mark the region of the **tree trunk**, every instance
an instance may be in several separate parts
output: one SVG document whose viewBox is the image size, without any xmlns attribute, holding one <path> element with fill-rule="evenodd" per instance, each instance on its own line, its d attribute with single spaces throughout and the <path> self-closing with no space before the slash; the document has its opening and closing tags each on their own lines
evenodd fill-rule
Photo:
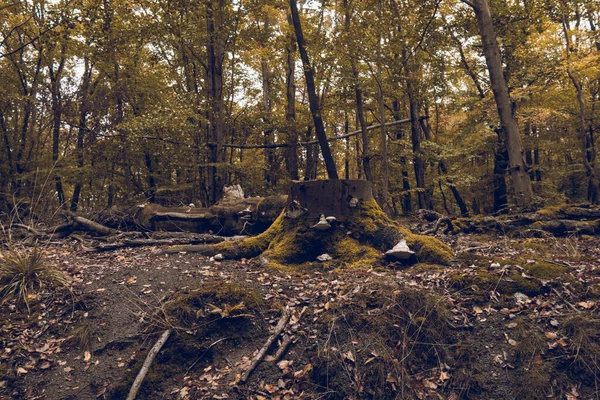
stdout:
<svg viewBox="0 0 600 400">
<path fill-rule="evenodd" d="M 423 209 L 427 208 L 427 195 L 425 187 L 425 165 L 421 149 L 421 138 L 422 136 L 418 113 L 418 103 L 417 96 L 415 92 L 413 72 L 410 66 L 411 62 L 408 58 L 407 50 L 403 50 L 403 57 L 404 58 L 408 76 L 406 80 L 407 93 L 409 98 L 409 102 L 411 125 L 411 134 L 413 157 L 413 161 L 416 180 L 418 205 L 419 209 Z"/>
<path fill-rule="evenodd" d="M 496 132 L 498 136 L 498 144 L 495 152 L 493 176 L 493 209 L 494 213 L 508 212 L 507 201 L 506 171 L 509 165 L 508 162 L 508 155 L 505 146 L 504 135 L 502 131 L 498 129 Z"/>
<path fill-rule="evenodd" d="M 313 180 L 317 178 L 318 164 L 318 148 L 316 144 L 310 144 L 306 146 L 306 156 L 304 180 Z M 310 124 L 307 128 L 306 137 L 308 141 L 312 140 L 312 127 Z"/>
<path fill-rule="evenodd" d="M 597 204 L 600 202 L 599 193 L 599 182 L 595 172 L 595 167 L 594 162 L 595 160 L 592 137 L 588 131 L 585 120 L 585 105 L 583 97 L 583 90 L 581 84 L 572 72 L 569 65 L 567 65 L 567 73 L 576 91 L 578 107 L 578 128 L 581 142 L 582 158 L 583 164 L 588 182 L 587 195 L 587 200 L 593 204 Z M 567 64 L 570 60 L 570 47 L 571 47 L 568 30 L 567 16 L 563 16 L 563 29 L 565 37 Z"/>
<path fill-rule="evenodd" d="M 410 190 L 410 183 L 407 166 L 406 157 L 402 156 L 400 158 L 403 191 L 401 196 L 402 198 L 402 210 L 404 214 L 412 213 L 412 198 Z M 400 109 L 400 104 L 397 100 L 393 100 L 393 111 L 394 119 L 397 121 L 401 120 Z M 404 135 L 402 128 L 398 127 L 396 133 L 395 138 L 399 140 L 403 139 Z"/>
<path fill-rule="evenodd" d="M 523 148 L 517 123 L 512 111 L 512 104 L 502 69 L 502 62 L 491 15 L 487 0 L 473 0 L 472 5 L 477 19 L 484 53 L 500 121 L 501 128 L 504 134 L 516 203 L 518 206 L 527 207 L 531 205 L 533 195 L 531 181 L 527 172 L 523 156 Z"/>
<path fill-rule="evenodd" d="M 265 124 L 264 131 L 264 143 L 266 147 L 274 143 L 273 131 L 271 117 L 272 108 L 271 95 L 271 74 L 269 68 L 268 61 L 262 58 L 261 63 L 262 80 L 263 96 L 263 123 Z M 264 151 L 265 163 L 264 174 L 264 178 L 267 189 L 268 188 L 275 186 L 277 182 L 276 182 L 274 149 L 265 147 Z"/>
<path fill-rule="evenodd" d="M 299 51 L 304 69 L 310 108 L 314 123 L 316 135 L 320 146 L 329 179 L 338 179 L 337 168 L 328 144 L 320 109 L 319 102 L 316 92 L 316 88 L 314 80 L 314 71 L 310 62 L 305 46 L 305 41 L 302 30 L 296 0 L 289 0 L 290 8 Z"/>
<path fill-rule="evenodd" d="M 286 48 L 287 59 L 286 82 L 286 91 L 287 107 L 286 111 L 287 131 L 287 142 L 289 146 L 285 151 L 286 169 L 291 180 L 299 180 L 298 141 L 298 133 L 296 123 L 296 108 L 295 61 L 294 54 L 296 50 L 295 38 L 292 31 L 291 34 L 288 40 L 288 45 Z M 288 14 L 288 23 L 292 28 L 291 16 Z"/>
<path fill-rule="evenodd" d="M 81 176 L 81 172 L 84 166 L 84 140 L 87 129 L 88 103 L 89 87 L 92 73 L 89 61 L 87 57 L 84 60 L 84 71 L 79 92 L 80 98 L 79 118 L 78 127 L 76 149 L 76 153 L 77 165 L 79 172 L 74 188 L 69 209 L 73 212 L 77 212 L 79 206 L 79 202 L 81 191 L 83 184 L 83 177 Z"/>
<path fill-rule="evenodd" d="M 62 113 L 62 105 L 61 86 L 62 73 L 65 62 L 64 54 L 60 59 L 58 67 L 55 72 L 53 62 L 48 68 L 51 85 L 52 109 L 52 155 L 53 167 L 57 170 L 61 169 L 58 164 L 60 139 L 60 132 Z M 59 207 L 64 208 L 66 207 L 66 201 L 60 174 L 59 174 L 56 170 L 54 176 L 55 183 L 55 187 L 59 203 Z"/>
<path fill-rule="evenodd" d="M 385 124 L 386 115 L 385 114 L 385 103 L 383 87 L 382 65 L 383 61 L 382 59 L 383 55 L 382 43 L 383 39 L 381 29 L 378 29 L 378 46 L 377 69 L 377 81 L 379 93 L 378 99 L 380 124 L 381 124 L 380 133 L 381 162 L 382 176 L 381 201 L 381 207 L 386 210 L 389 187 L 389 166 L 387 142 L 387 134 Z M 382 16 L 382 0 L 378 0 L 378 14 L 381 19 Z"/>
<path fill-rule="evenodd" d="M 362 166 L 367 180 L 372 182 L 372 175 L 370 163 L 369 148 L 369 140 L 367 126 L 364 116 L 364 112 L 362 90 L 360 85 L 359 74 L 354 51 L 355 51 L 354 46 L 349 46 L 348 50 L 351 65 L 353 84 L 355 95 L 356 115 L 360 125 L 362 142 Z M 345 20 L 345 30 L 347 34 L 350 34 L 351 15 L 351 11 L 347 0 L 344 0 Z"/>
<path fill-rule="evenodd" d="M 207 81 L 208 103 L 208 139 L 211 144 L 209 147 L 209 163 L 213 165 L 208 167 L 209 202 L 214 205 L 222 195 L 224 184 L 225 184 L 221 166 L 225 161 L 223 126 L 223 64 L 225 49 L 220 24 L 216 25 L 217 20 L 213 6 L 214 0 L 208 0 L 206 4 L 207 32 Z M 220 13 L 224 6 L 221 0 L 217 0 Z"/>
<path fill-rule="evenodd" d="M 461 216 L 465 217 L 469 215 L 469 211 L 467 206 L 459 192 L 454 184 L 452 179 L 446 176 L 446 182 L 453 195 L 460 210 Z M 446 166 L 443 160 L 440 160 L 438 164 L 441 172 L 443 175 L 447 175 L 448 171 Z M 441 192 L 441 187 L 440 190 Z"/>
</svg>

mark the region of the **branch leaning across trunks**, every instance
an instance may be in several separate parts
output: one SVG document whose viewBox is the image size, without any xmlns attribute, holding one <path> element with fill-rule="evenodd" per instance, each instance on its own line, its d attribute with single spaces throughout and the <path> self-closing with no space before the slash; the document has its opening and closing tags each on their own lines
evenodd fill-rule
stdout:
<svg viewBox="0 0 600 400">
<path fill-rule="evenodd" d="M 255 145 L 225 144 L 219 145 L 225 148 L 246 149 L 286 148 L 290 147 L 293 145 L 286 143 L 280 143 L 282 144 Z M 167 142 L 172 144 L 183 145 L 192 148 L 199 148 L 200 146 L 193 144 L 175 141 L 163 138 L 150 136 L 144 136 L 141 138 L 148 140 L 154 140 Z M 346 134 L 327 139 L 328 142 L 341 140 L 361 134 L 362 130 L 356 130 Z M 411 122 L 410 119 L 404 119 L 383 124 L 386 128 Z M 316 139 L 312 141 L 304 142 L 300 142 L 296 145 L 302 146 L 315 145 L 319 143 Z M 381 124 L 367 126 L 367 130 L 373 130 L 381 128 Z M 217 146 L 219 144 L 210 142 L 205 144 L 206 146 L 213 147 Z M 419 120 L 425 120 L 429 118 L 428 116 L 420 116 Z"/>
</svg>

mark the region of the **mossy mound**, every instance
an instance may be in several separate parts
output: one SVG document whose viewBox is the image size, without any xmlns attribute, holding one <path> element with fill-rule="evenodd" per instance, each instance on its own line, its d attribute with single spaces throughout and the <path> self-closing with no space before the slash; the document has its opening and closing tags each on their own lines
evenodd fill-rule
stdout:
<svg viewBox="0 0 600 400">
<path fill-rule="evenodd" d="M 528 274 L 537 278 L 544 280 L 551 280 L 565 275 L 570 269 L 567 267 L 542 261 L 538 261 L 533 264 L 525 264 L 524 267 Z"/>
<path fill-rule="evenodd" d="M 154 398 L 167 389 L 163 384 L 171 378 L 184 375 L 195 369 L 202 369 L 213 359 L 215 350 L 211 344 L 226 338 L 226 343 L 220 345 L 222 352 L 226 346 L 239 346 L 259 336 L 262 338 L 268 329 L 262 322 L 262 318 L 257 318 L 265 305 L 261 295 L 254 288 L 219 281 L 205 283 L 176 293 L 164 303 L 162 309 L 153 318 L 160 329 L 171 328 L 173 332 L 152 365 L 140 390 L 140 397 Z M 145 357 L 141 355 L 128 363 L 129 371 L 120 383 L 116 385 L 109 395 L 110 399 L 125 399 L 132 383 L 141 367 Z"/>
<path fill-rule="evenodd" d="M 440 372 L 437 368 L 444 362 L 449 362 L 447 350 L 453 344 L 453 333 L 449 323 L 450 314 L 440 299 L 423 292 L 406 288 L 390 282 L 374 282 L 352 291 L 349 296 L 325 311 L 319 320 L 323 327 L 320 331 L 322 336 L 314 340 L 326 344 L 309 354 L 313 368 L 311 372 L 311 381 L 316 386 L 336 393 L 335 398 L 355 398 L 357 394 L 355 376 L 347 373 L 353 365 L 360 373 L 360 386 L 366 395 L 359 398 L 396 399 L 402 394 L 402 398 L 416 398 L 411 377 L 418 375 L 439 377 Z"/>
<path fill-rule="evenodd" d="M 518 292 L 531 296 L 535 296 L 548 291 L 538 280 L 524 277 L 519 272 L 511 272 L 507 274 L 497 274 L 491 272 L 487 271 L 478 271 L 467 274 L 459 274 L 452 277 L 450 281 L 452 287 L 458 290 L 464 290 L 466 294 L 471 295 L 477 300 L 485 301 L 491 290 L 504 295 L 512 295 Z"/>
<path fill-rule="evenodd" d="M 253 289 L 235 284 L 221 281 L 204 283 L 196 287 L 184 290 L 173 295 L 172 299 L 166 302 L 161 309 L 167 326 L 181 327 L 189 330 L 208 327 L 202 330 L 211 329 L 209 325 L 218 320 L 229 320 L 244 317 L 252 317 L 264 303 L 260 294 Z"/>
<path fill-rule="evenodd" d="M 432 237 L 413 234 L 385 215 L 373 199 L 362 201 L 352 210 L 351 214 L 335 224 L 331 228 L 322 232 L 311 227 L 317 222 L 301 218 L 295 219 L 286 217 L 283 211 L 267 231 L 257 236 L 234 242 L 223 242 L 214 246 L 216 252 L 222 253 L 226 258 L 251 258 L 262 254 L 275 264 L 293 266 L 315 261 L 317 256 L 326 253 L 332 256 L 337 264 L 349 266 L 365 265 L 370 266 L 382 261 L 382 252 L 389 250 L 401 239 L 405 239 L 416 254 L 413 261 L 441 264 L 448 264 L 454 257 L 453 253 L 447 245 Z"/>
</svg>

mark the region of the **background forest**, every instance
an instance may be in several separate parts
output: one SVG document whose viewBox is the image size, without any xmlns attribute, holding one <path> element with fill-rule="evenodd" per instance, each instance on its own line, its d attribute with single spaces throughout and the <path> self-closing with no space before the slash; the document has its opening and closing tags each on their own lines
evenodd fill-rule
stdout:
<svg viewBox="0 0 600 400">
<path fill-rule="evenodd" d="M 63 207 L 79 212 L 146 200 L 166 204 L 212 205 L 221 197 L 224 184 L 239 184 L 252 196 L 285 192 L 290 179 L 327 178 L 327 170 L 318 145 L 289 3 L 281 0 L 81 0 L 37 1 L 3 0 L 0 6 L 0 210 L 7 213 L 17 205 L 32 204 L 38 214 Z M 477 20 L 470 3 L 453 0 L 323 0 L 297 3 L 308 55 L 314 74 L 319 108 L 340 178 L 370 179 L 385 210 L 399 214 L 426 208 L 453 215 L 499 212 L 515 204 L 504 141 L 486 67 Z M 490 6 L 514 113 L 517 119 L 536 205 L 563 202 L 599 201 L 591 184 L 596 177 L 594 140 L 600 128 L 600 6 L 595 0 L 490 0 Z"/>
</svg>

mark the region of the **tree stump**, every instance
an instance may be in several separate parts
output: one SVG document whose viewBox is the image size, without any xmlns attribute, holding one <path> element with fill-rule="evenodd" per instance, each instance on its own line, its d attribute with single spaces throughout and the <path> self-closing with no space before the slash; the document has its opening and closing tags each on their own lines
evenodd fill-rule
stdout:
<svg viewBox="0 0 600 400">
<path fill-rule="evenodd" d="M 408 263 L 423 262 L 446 264 L 453 260 L 453 254 L 449 247 L 436 239 L 428 236 L 415 235 L 388 217 L 381 209 L 373 198 L 371 182 L 361 180 L 316 180 L 318 181 L 292 182 L 286 207 L 272 225 L 260 235 L 238 241 L 223 242 L 213 246 L 214 252 L 223 254 L 227 258 L 251 258 L 262 254 L 272 266 L 295 266 L 318 262 L 317 257 L 326 253 L 332 258 L 325 263 L 342 266 L 371 266 L 383 261 L 383 252 L 390 249 L 403 238 L 416 254 Z M 322 230 L 316 226 L 322 217 L 330 217 L 327 222 L 330 226 Z"/>
</svg>

